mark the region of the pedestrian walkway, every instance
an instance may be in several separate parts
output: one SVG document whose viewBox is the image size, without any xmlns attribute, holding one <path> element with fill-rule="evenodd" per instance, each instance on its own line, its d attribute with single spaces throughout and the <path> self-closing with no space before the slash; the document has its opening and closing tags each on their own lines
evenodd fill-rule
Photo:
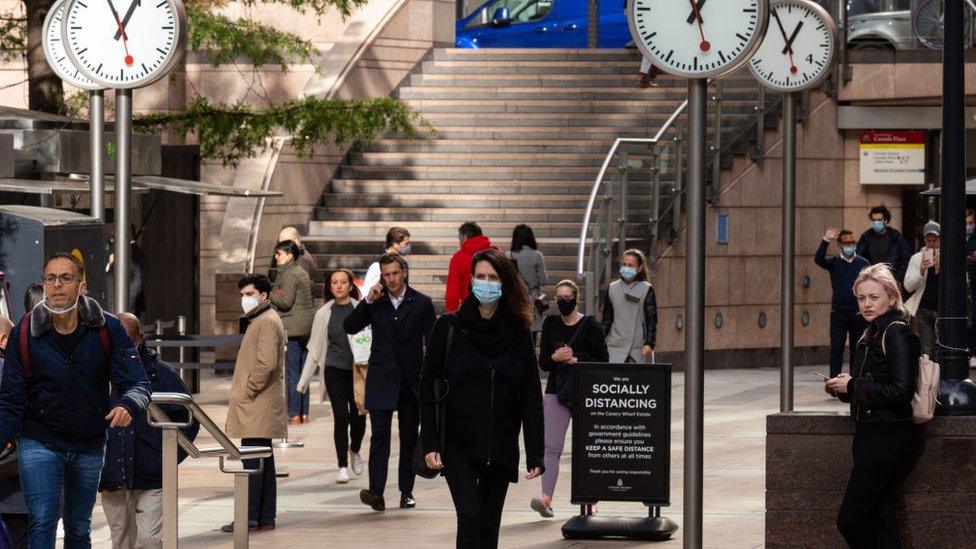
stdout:
<svg viewBox="0 0 976 549">
<path fill-rule="evenodd" d="M 418 480 L 414 493 L 419 504 L 415 510 L 391 509 L 383 513 L 373 512 L 359 502 L 358 491 L 366 486 L 366 476 L 341 486 L 334 483 L 337 467 L 333 445 L 331 415 L 322 404 L 312 403 L 312 423 L 291 427 L 292 438 L 304 441 L 305 448 L 275 450 L 279 469 L 287 469 L 291 476 L 279 480 L 277 531 L 251 533 L 252 547 L 428 548 L 453 546 L 455 518 L 449 492 L 443 479 Z M 739 548 L 762 547 L 764 538 L 764 451 L 765 415 L 779 411 L 779 371 L 771 369 L 708 370 L 705 379 L 705 462 L 704 535 L 706 547 Z M 233 477 L 219 473 L 215 460 L 188 460 L 180 466 L 180 527 L 181 547 L 231 548 L 232 536 L 219 532 L 219 527 L 233 519 Z M 571 542 L 561 539 L 560 526 L 578 510 L 570 504 L 570 455 L 565 454 L 554 502 L 557 517 L 545 520 L 528 508 L 529 500 L 539 492 L 540 480 L 522 481 L 510 488 L 501 530 L 501 547 L 517 548 L 647 547 L 635 542 Z M 671 507 L 662 512 L 682 526 L 683 373 L 674 375 L 673 394 Z M 826 367 L 796 369 L 796 409 L 844 411 L 846 406 L 828 399 L 813 372 L 826 372 Z M 229 378 L 205 376 L 198 401 L 221 426 L 225 417 Z M 96 547 L 110 547 L 110 534 L 99 504 L 93 518 L 93 542 Z M 642 515 L 645 511 L 640 504 L 608 503 L 599 505 L 599 515 Z M 392 470 L 386 496 L 388 502 L 397 502 L 396 471 Z M 681 547 L 680 528 L 676 539 L 656 546 Z M 202 432 L 197 445 L 210 446 L 214 442 Z M 362 455 L 368 455 L 368 432 Z"/>
</svg>

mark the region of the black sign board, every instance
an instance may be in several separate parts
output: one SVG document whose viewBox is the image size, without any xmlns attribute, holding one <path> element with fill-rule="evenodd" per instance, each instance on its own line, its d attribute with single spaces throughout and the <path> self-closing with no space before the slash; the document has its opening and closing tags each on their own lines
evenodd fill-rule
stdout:
<svg viewBox="0 0 976 549">
<path fill-rule="evenodd" d="M 573 407 L 572 504 L 585 504 L 603 501 L 636 501 L 655 506 L 670 506 L 670 432 L 671 410 L 671 366 L 658 364 L 630 364 L 582 363 L 574 366 L 575 397 Z"/>
</svg>

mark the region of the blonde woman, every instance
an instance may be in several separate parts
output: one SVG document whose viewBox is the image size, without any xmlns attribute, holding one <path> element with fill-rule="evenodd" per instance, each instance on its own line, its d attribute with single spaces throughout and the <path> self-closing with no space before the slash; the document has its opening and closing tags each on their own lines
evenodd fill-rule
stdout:
<svg viewBox="0 0 976 549">
<path fill-rule="evenodd" d="M 841 374 L 825 381 L 825 389 L 850 405 L 852 419 L 857 423 L 853 441 L 853 466 L 837 520 L 839 530 L 851 547 L 900 547 L 895 510 L 895 495 L 914 466 L 919 444 L 918 431 L 912 420 L 912 400 L 915 389 L 920 355 L 920 340 L 910 329 L 898 284 L 887 266 L 880 264 L 863 269 L 853 285 L 861 313 L 868 326 L 857 346 L 851 365 L 851 374 Z"/>
<path fill-rule="evenodd" d="M 348 467 L 351 458 L 353 474 L 359 477 L 363 472 L 363 461 L 359 453 L 365 432 L 366 417 L 359 414 L 354 398 L 353 381 L 354 361 L 352 347 L 352 336 L 346 334 L 343 325 L 358 303 L 359 290 L 354 284 L 353 274 L 348 269 L 338 269 L 332 273 L 325 291 L 326 302 L 315 314 L 308 347 L 308 355 L 297 386 L 298 393 L 307 394 L 310 381 L 316 369 L 320 372 L 320 398 L 323 403 L 327 394 L 332 407 L 334 419 L 334 435 L 339 467 L 336 482 L 342 485 L 350 481 Z"/>
</svg>

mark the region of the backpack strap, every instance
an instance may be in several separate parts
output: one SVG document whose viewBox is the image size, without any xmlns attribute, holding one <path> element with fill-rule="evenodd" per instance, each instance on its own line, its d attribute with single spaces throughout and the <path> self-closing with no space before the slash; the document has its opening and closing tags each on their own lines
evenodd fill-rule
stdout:
<svg viewBox="0 0 976 549">
<path fill-rule="evenodd" d="M 893 321 L 886 327 L 882 335 L 881 339 L 881 343 L 883 354 L 887 355 L 885 344 L 886 335 L 888 330 L 892 325 L 897 324 L 903 324 L 908 325 L 902 321 Z"/>
<path fill-rule="evenodd" d="M 30 379 L 33 375 L 33 371 L 29 347 L 30 327 L 31 312 L 29 312 L 22 317 L 20 322 L 19 347 L 24 374 L 26 379 Z"/>
</svg>

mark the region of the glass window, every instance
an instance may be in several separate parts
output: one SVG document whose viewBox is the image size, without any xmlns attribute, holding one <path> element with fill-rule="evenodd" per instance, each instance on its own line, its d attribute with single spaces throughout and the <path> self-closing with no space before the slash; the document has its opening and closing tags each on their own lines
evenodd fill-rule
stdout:
<svg viewBox="0 0 976 549">
<path fill-rule="evenodd" d="M 520 23 L 535 21 L 541 19 L 550 12 L 555 0 L 501 0 L 485 7 L 481 12 L 479 16 L 474 18 L 467 24 L 465 28 L 472 28 L 487 25 L 491 23 L 492 18 L 497 10 L 503 7 L 508 8 L 510 16 L 513 22 Z"/>
<path fill-rule="evenodd" d="M 848 0 L 848 16 L 853 16 L 865 14 L 899 11 L 906 11 L 911 9 L 911 0 Z"/>
</svg>

